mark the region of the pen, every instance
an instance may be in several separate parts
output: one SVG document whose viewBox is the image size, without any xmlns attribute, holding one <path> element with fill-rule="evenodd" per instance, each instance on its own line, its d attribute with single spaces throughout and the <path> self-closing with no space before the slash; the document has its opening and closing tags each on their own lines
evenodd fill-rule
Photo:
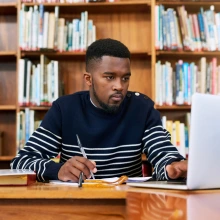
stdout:
<svg viewBox="0 0 220 220">
<path fill-rule="evenodd" d="M 87 158 L 86 154 L 83 147 L 77 134 L 76 133 L 77 141 L 77 142 L 79 146 L 81 152 L 83 156 L 83 157 Z M 90 173 L 93 179 L 95 179 L 94 175 L 90 169 Z"/>
</svg>

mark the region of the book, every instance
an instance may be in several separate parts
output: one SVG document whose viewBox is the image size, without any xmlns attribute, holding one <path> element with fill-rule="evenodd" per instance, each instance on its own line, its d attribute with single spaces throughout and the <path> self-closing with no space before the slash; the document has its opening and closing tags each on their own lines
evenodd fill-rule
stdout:
<svg viewBox="0 0 220 220">
<path fill-rule="evenodd" d="M 0 186 L 23 186 L 30 185 L 36 182 L 36 173 L 33 171 L 28 170 L 24 169 L 0 169 Z"/>
</svg>

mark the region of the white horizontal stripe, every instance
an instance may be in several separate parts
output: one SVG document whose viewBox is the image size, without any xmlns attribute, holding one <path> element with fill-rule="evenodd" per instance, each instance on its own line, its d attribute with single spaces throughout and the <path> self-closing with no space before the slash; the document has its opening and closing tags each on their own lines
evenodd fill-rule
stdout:
<svg viewBox="0 0 220 220">
<path fill-rule="evenodd" d="M 62 152 L 61 155 L 62 158 L 62 154 L 63 155 L 69 158 L 74 157 L 71 155 L 67 155 Z"/>
<path fill-rule="evenodd" d="M 97 168 L 100 167 L 108 166 L 117 165 L 121 165 L 122 163 L 123 162 L 120 162 L 116 163 L 110 163 L 102 165 L 98 165 L 96 166 Z M 130 161 L 132 160 L 130 160 L 125 162 L 124 160 L 123 163 L 123 164 L 136 162 L 137 161 L 141 159 L 141 157 L 135 160 Z"/>
<path fill-rule="evenodd" d="M 41 133 L 37 131 L 33 132 L 36 133 L 37 133 L 47 138 L 52 140 L 53 141 L 59 144 L 61 144 L 61 142 L 59 142 L 56 140 L 47 135 L 46 135 L 43 133 Z M 34 135 L 33 133 L 32 138 Z"/>
<path fill-rule="evenodd" d="M 95 176 L 112 176 L 112 174 L 95 174 Z M 126 173 L 129 173 L 135 170 L 140 169 L 141 171 L 142 167 L 140 167 L 142 166 L 138 167 L 134 169 L 127 172 Z M 116 177 L 117 176 L 118 176 L 125 173 L 125 172 L 119 172 L 121 173 L 115 172 L 114 172 Z M 132 175 L 132 174 L 131 173 L 131 175 Z"/>
<path fill-rule="evenodd" d="M 157 139 L 162 138 L 166 138 L 163 136 L 158 136 L 156 137 L 151 139 L 146 142 L 145 141 L 144 147 L 150 142 Z"/>
<path fill-rule="evenodd" d="M 30 143 L 31 143 L 38 146 L 39 147 L 49 152 L 53 153 L 57 153 L 58 152 L 49 150 L 46 148 L 34 142 L 30 141 L 27 142 Z M 35 150 L 34 152 L 41 154 L 39 151 L 36 151 L 36 148 L 32 148 Z M 27 145 L 24 147 L 28 147 L 31 148 L 33 147 Z"/>
<path fill-rule="evenodd" d="M 66 150 L 68 149 L 62 148 L 62 153 L 63 151 L 67 152 L 76 153 L 80 153 L 81 154 L 80 150 L 79 149 L 78 147 L 78 150 L 80 151 Z"/>
<path fill-rule="evenodd" d="M 89 150 L 110 150 L 119 148 L 130 147 L 135 146 L 133 147 L 139 146 L 142 144 L 140 143 L 136 144 L 124 145 L 121 145 L 113 147 L 99 148 L 93 148 L 83 147 L 84 149 Z M 70 147 L 77 147 L 79 150 L 79 146 L 77 145 L 70 145 L 62 143 L 62 145 Z"/>
<path fill-rule="evenodd" d="M 162 128 L 162 130 L 164 130 L 163 126 L 160 125 L 153 127 L 147 130 L 146 129 L 144 133 L 148 132 L 153 129 L 158 128 Z"/>
<path fill-rule="evenodd" d="M 170 148 L 170 146 L 165 146 L 157 148 L 150 153 L 152 154 L 157 151 L 165 148 Z M 162 153 L 166 153 L 175 152 L 175 153 L 178 151 L 162 151 L 157 154 L 158 156 Z"/>
<path fill-rule="evenodd" d="M 63 139 L 61 137 L 56 135 L 50 131 L 46 129 L 41 126 L 39 128 L 46 131 L 50 133 L 56 137 L 60 139 Z"/>
<path fill-rule="evenodd" d="M 178 154 L 178 152 L 176 151 L 169 151 L 167 152 L 161 152 L 157 154 L 157 156 L 152 159 L 151 162 L 153 162 L 155 158 L 159 157 L 161 153 L 166 153 L 166 154 L 165 156 L 160 159 L 157 163 L 159 162 L 160 163 L 163 159 L 167 154 L 168 155 Z"/>
<path fill-rule="evenodd" d="M 89 156 L 104 156 L 113 155 L 121 153 L 125 153 L 134 152 L 140 151 L 140 149 L 138 149 L 136 150 L 122 151 L 112 152 L 114 153 L 110 153 L 106 154 L 108 153 L 104 154 L 88 154 L 86 151 L 86 155 Z"/>
<path fill-rule="evenodd" d="M 138 154 L 136 155 L 129 156 L 123 157 L 115 157 L 110 159 L 96 160 L 98 159 L 94 160 L 97 162 L 98 161 L 102 162 L 105 161 L 109 161 L 117 159 L 123 159 L 130 158 L 138 156 L 140 156 L 140 154 Z"/>
<path fill-rule="evenodd" d="M 159 144 L 167 142 L 171 143 L 170 142 L 169 140 L 163 140 L 165 141 L 156 142 L 155 144 L 151 145 L 152 146 L 148 148 L 148 154 L 150 150 L 150 149 L 154 147 Z"/>
<path fill-rule="evenodd" d="M 165 132 L 163 131 L 156 131 L 154 132 L 153 132 L 143 138 L 142 140 L 144 140 L 149 137 L 157 133 L 163 133 L 165 136 Z"/>
<path fill-rule="evenodd" d="M 57 149 L 57 147 L 41 139 L 36 137 L 37 136 L 32 136 L 32 138 L 34 138 L 40 141 L 41 142 L 42 142 L 50 146 L 55 149 Z M 34 143 L 35 142 L 28 141 L 27 143 L 32 142 L 30 143 Z"/>
<path fill-rule="evenodd" d="M 142 162 L 141 160 L 140 162 L 134 165 L 129 166 L 125 167 L 124 166 L 122 167 L 107 169 L 98 169 L 98 171 L 110 171 L 117 170 L 121 170 L 133 167 L 140 165 Z M 97 167 L 97 166 L 96 165 L 96 167 Z"/>
</svg>

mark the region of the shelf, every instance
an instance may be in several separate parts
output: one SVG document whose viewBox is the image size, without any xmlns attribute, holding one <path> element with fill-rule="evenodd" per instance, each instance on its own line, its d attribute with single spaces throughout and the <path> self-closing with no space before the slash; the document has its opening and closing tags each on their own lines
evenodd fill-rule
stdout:
<svg viewBox="0 0 220 220">
<path fill-rule="evenodd" d="M 0 156 L 0 161 L 10 161 L 16 156 Z"/>
<path fill-rule="evenodd" d="M 0 2 L 0 15 L 7 15 L 16 14 L 17 12 L 17 3 L 15 2 L 7 3 L 9 2 L 4 3 Z"/>
<path fill-rule="evenodd" d="M 135 1 L 127 1 L 109 2 L 89 3 L 43 3 L 44 6 L 46 11 L 49 11 L 54 10 L 55 5 L 60 7 L 60 16 L 64 13 L 72 13 L 70 14 L 76 13 L 80 13 L 87 10 L 90 13 L 107 13 L 118 12 L 122 13 L 133 12 L 145 12 L 150 9 L 150 5 L 151 5 L 150 1 L 139 0 Z M 39 5 L 39 3 L 23 3 L 27 6 L 30 6 Z M 74 7 L 74 12 L 73 10 Z"/>
<path fill-rule="evenodd" d="M 17 7 L 17 3 L 15 2 L 7 3 L 9 2 L 5 3 L 0 2 L 0 8 L 7 8 L 11 7 L 14 8 L 15 7 L 16 8 Z"/>
<path fill-rule="evenodd" d="M 209 6 L 211 5 L 220 6 L 220 2 L 218 1 L 205 1 L 207 2 L 201 1 L 157 1 L 156 5 L 157 3 L 158 5 L 161 4 L 165 6 L 179 6 L 183 5 L 190 6 L 197 6 L 197 7 L 201 5 L 202 6 Z"/>
<path fill-rule="evenodd" d="M 219 11 L 220 9 L 220 4 L 219 0 L 218 2 L 205 1 L 207 2 L 201 1 L 202 2 L 198 1 L 161 1 L 156 3 L 158 5 L 160 5 L 161 4 L 165 6 L 165 8 L 176 8 L 176 7 L 184 5 L 185 9 L 189 12 L 187 13 L 198 13 L 200 9 L 200 7 L 203 7 L 204 10 L 210 9 L 210 6 L 213 5 L 214 5 L 215 9 L 215 11 Z"/>
<path fill-rule="evenodd" d="M 191 109 L 191 105 L 179 105 L 165 106 L 160 106 L 157 105 L 154 107 L 158 110 L 190 110 Z"/>
<path fill-rule="evenodd" d="M 16 58 L 17 54 L 16 51 L 0 51 L 0 57 L 4 57 L 5 56 L 6 57 L 11 56 L 15 56 Z"/>
<path fill-rule="evenodd" d="M 136 6 L 140 5 L 143 6 L 150 6 L 151 2 L 150 0 L 149 1 L 143 0 L 139 0 L 135 1 L 126 1 L 110 2 L 106 2 L 88 3 L 22 3 L 27 6 L 31 6 L 43 4 L 44 6 L 48 6 L 55 7 L 53 6 L 70 7 L 82 7 L 80 6 L 87 7 L 95 7 L 99 6 L 103 7 L 104 6 L 108 7 L 113 6 L 129 6 L 127 5 Z"/>
<path fill-rule="evenodd" d="M 173 56 L 220 56 L 220 51 L 203 51 L 199 52 L 191 51 L 156 51 L 156 55 L 159 56 L 168 56 L 166 55 Z"/>
<path fill-rule="evenodd" d="M 21 51 L 21 57 L 38 57 L 42 54 L 49 57 L 50 58 L 66 58 L 70 57 L 68 58 L 77 57 L 81 58 L 80 57 L 84 59 L 86 52 L 74 52 L 70 51 L 60 52 L 52 52 L 34 51 Z M 138 56 L 138 57 L 142 56 L 143 57 L 150 56 L 148 52 L 146 51 L 131 51 L 131 56 L 133 57 Z"/>
<path fill-rule="evenodd" d="M 29 108 L 31 110 L 38 110 L 45 111 L 46 109 L 46 111 L 50 109 L 51 106 L 20 106 L 20 110 L 24 110 L 25 108 Z"/>
<path fill-rule="evenodd" d="M 0 105 L 0 111 L 4 110 L 2 111 L 6 110 L 8 111 L 12 110 L 16 110 L 16 106 L 14 105 Z"/>
</svg>

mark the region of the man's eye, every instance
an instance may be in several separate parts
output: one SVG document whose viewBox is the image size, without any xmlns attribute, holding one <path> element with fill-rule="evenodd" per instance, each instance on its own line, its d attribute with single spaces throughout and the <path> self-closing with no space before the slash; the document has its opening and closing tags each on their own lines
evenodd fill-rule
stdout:
<svg viewBox="0 0 220 220">
<path fill-rule="evenodd" d="M 106 76 L 106 79 L 111 80 L 115 77 L 112 76 Z"/>
<path fill-rule="evenodd" d="M 131 78 L 129 77 L 125 77 L 124 76 L 123 81 L 127 81 Z"/>
</svg>

